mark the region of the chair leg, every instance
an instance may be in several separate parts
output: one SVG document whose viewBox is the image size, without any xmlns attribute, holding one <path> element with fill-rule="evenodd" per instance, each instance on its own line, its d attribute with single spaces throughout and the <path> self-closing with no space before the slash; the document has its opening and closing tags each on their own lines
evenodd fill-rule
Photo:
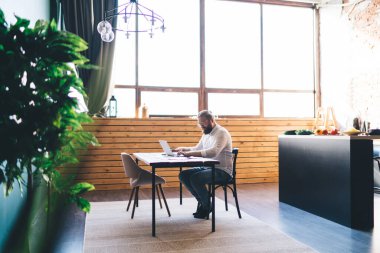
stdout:
<svg viewBox="0 0 380 253">
<path fill-rule="evenodd" d="M 137 191 L 136 192 L 137 196 L 136 201 L 136 207 L 138 207 L 139 201 L 139 195 L 138 197 L 139 191 L 139 187 L 137 187 Z"/>
<path fill-rule="evenodd" d="M 160 196 L 160 193 L 158 185 L 154 186 L 156 187 L 157 197 L 159 201 L 160 207 L 162 210 L 162 204 Z"/>
<path fill-rule="evenodd" d="M 223 186 L 225 201 L 225 207 L 226 211 L 228 211 L 228 207 L 227 194 L 227 187 L 225 186 Z"/>
<path fill-rule="evenodd" d="M 182 184 L 181 180 L 179 185 L 180 195 L 180 205 L 182 205 Z M 180 167 L 180 174 L 182 171 L 182 167 Z"/>
<path fill-rule="evenodd" d="M 164 199 L 164 203 L 166 207 L 168 214 L 169 217 L 171 217 L 171 214 L 167 203 L 162 187 L 160 183 L 159 185 L 158 185 L 162 195 L 163 201 Z"/>
<path fill-rule="evenodd" d="M 133 187 L 130 197 L 128 203 L 126 211 L 128 212 L 129 210 L 129 206 L 130 208 L 131 201 L 134 195 L 136 187 Z"/>
<path fill-rule="evenodd" d="M 136 187 L 135 197 L 134 200 L 132 212 L 131 217 L 132 220 L 134 217 L 135 207 L 137 206 L 138 200 L 138 195 L 139 187 Z"/>
<path fill-rule="evenodd" d="M 233 185 L 234 190 L 233 193 L 235 200 L 236 207 L 238 212 L 238 215 L 241 220 L 242 217 L 241 216 L 238 200 L 236 185 L 236 182 L 234 182 Z"/>
</svg>

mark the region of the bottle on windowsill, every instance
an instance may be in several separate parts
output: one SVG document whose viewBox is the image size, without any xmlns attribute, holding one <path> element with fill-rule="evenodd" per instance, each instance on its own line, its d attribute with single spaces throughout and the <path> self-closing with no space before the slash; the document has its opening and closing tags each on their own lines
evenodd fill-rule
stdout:
<svg viewBox="0 0 380 253">
<path fill-rule="evenodd" d="M 144 103 L 143 107 L 142 108 L 142 118 L 149 118 L 148 108 L 146 104 Z"/>
</svg>

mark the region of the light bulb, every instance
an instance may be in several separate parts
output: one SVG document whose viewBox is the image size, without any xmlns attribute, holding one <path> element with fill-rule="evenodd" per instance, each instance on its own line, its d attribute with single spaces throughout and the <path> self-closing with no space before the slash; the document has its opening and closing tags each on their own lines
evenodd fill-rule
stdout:
<svg viewBox="0 0 380 253">
<path fill-rule="evenodd" d="M 113 40 L 115 36 L 114 32 L 112 31 L 110 31 L 110 32 L 102 34 L 101 35 L 101 39 L 105 42 L 109 42 L 113 41 Z"/>
<path fill-rule="evenodd" d="M 97 28 L 98 32 L 101 34 L 105 34 L 111 32 L 112 32 L 112 25 L 107 21 L 102 21 L 98 23 Z"/>
</svg>

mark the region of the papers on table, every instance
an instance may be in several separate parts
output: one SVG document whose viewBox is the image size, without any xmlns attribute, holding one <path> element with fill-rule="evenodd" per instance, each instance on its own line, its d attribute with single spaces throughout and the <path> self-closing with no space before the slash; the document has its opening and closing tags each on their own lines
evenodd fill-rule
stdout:
<svg viewBox="0 0 380 253">
<path fill-rule="evenodd" d="M 195 156 L 188 157 L 180 156 L 178 157 L 169 157 L 166 159 L 171 160 L 181 160 L 196 159 L 201 159 L 201 157 L 193 157 Z"/>
</svg>

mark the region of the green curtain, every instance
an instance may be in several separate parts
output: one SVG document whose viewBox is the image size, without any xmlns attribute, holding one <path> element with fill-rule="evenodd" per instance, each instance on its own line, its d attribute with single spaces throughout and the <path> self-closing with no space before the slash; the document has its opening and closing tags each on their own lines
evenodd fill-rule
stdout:
<svg viewBox="0 0 380 253">
<path fill-rule="evenodd" d="M 108 97 L 111 89 L 111 77 L 115 43 L 110 43 L 102 42 L 101 45 L 98 58 L 95 64 L 101 67 L 99 68 L 101 69 L 92 71 L 89 80 L 89 85 L 87 86 L 88 100 L 88 109 L 91 114 L 98 113 L 103 110 L 104 112 L 104 107 L 107 102 Z"/>
<path fill-rule="evenodd" d="M 88 96 L 87 104 L 90 114 L 96 114 L 104 112 L 104 108 L 111 89 L 111 78 L 113 58 L 114 57 L 115 39 L 110 43 L 104 42 L 101 40 L 100 35 L 97 31 L 97 24 L 102 20 L 105 11 L 117 8 L 118 0 L 83 0 L 79 1 L 67 0 L 61 0 L 62 8 L 62 17 L 65 29 L 70 32 L 74 33 L 78 35 L 88 42 L 89 48 L 84 54 L 89 59 L 91 64 L 99 66 L 98 68 L 89 70 L 83 69 L 79 69 L 79 77 L 83 80 Z M 116 25 L 116 19 L 113 20 L 114 28 Z"/>
</svg>

